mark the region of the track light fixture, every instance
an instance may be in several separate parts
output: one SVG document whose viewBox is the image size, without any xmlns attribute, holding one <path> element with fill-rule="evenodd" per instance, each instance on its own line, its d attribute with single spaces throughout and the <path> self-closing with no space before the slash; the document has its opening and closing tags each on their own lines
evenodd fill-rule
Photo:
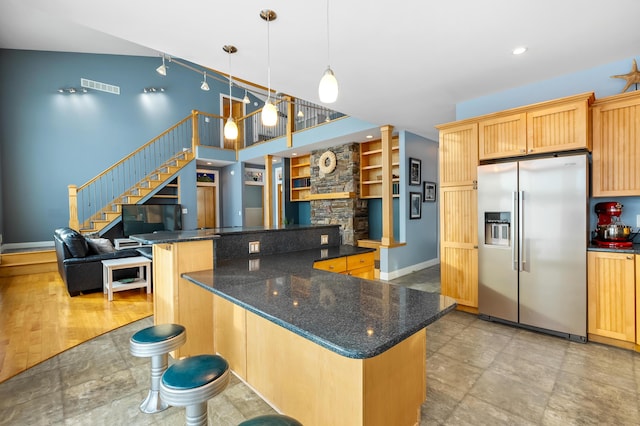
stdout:
<svg viewBox="0 0 640 426">
<path fill-rule="evenodd" d="M 200 89 L 204 91 L 209 91 L 210 89 L 208 84 L 207 83 L 206 79 L 207 75 L 206 76 L 206 71 L 204 71 L 203 76 L 204 76 L 204 80 L 201 83 Z"/>
<path fill-rule="evenodd" d="M 167 71 L 167 67 L 165 64 L 165 56 L 163 53 L 162 58 L 162 65 L 157 68 L 156 67 L 156 72 L 161 75 L 164 76 L 166 76 Z"/>
<path fill-rule="evenodd" d="M 232 93 L 232 85 L 231 62 L 231 55 L 237 52 L 237 48 L 232 45 L 224 45 L 223 50 L 228 54 L 229 62 L 229 116 L 225 124 L 224 129 L 224 135 L 226 139 L 233 140 L 237 139 L 238 135 L 238 128 L 232 115 L 233 110 Z"/>
<path fill-rule="evenodd" d="M 69 87 L 71 88 L 61 88 L 57 89 L 58 93 L 65 94 L 65 93 L 70 94 L 83 94 L 88 93 L 88 89 L 84 88 L 77 89 L 73 87 Z"/>
<path fill-rule="evenodd" d="M 338 82 L 329 64 L 320 81 L 318 90 L 320 101 L 324 103 L 332 103 L 336 101 L 338 96 Z M 330 65 L 330 48 L 329 25 L 329 0 L 326 0 L 327 11 L 326 16 L 327 38 L 327 50 L 328 62 Z"/>
<path fill-rule="evenodd" d="M 267 22 L 267 54 L 268 62 L 267 73 L 268 87 L 267 98 L 261 112 L 261 120 L 263 125 L 269 127 L 275 126 L 277 124 L 278 116 L 278 112 L 275 106 L 271 101 L 270 97 L 271 93 L 270 82 L 270 22 L 277 18 L 277 14 L 273 10 L 265 9 L 260 12 L 260 17 Z"/>
</svg>

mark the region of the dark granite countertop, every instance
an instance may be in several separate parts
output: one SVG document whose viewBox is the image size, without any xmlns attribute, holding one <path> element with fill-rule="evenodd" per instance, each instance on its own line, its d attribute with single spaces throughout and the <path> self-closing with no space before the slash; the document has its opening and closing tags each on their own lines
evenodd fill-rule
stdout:
<svg viewBox="0 0 640 426">
<path fill-rule="evenodd" d="M 307 225 L 294 224 L 290 225 L 282 225 L 278 227 L 266 228 L 261 226 L 251 227 L 242 226 L 236 227 L 208 228 L 203 228 L 200 230 L 211 231 L 218 235 L 235 234 L 243 234 L 248 233 L 252 234 L 288 231 L 296 231 L 305 229 L 335 228 L 341 226 L 336 224 L 330 225 Z"/>
<path fill-rule="evenodd" d="M 159 243 L 168 243 L 203 240 L 212 240 L 221 237 L 212 229 L 200 229 L 196 230 L 170 231 L 160 231 L 152 233 L 130 235 L 129 238 L 133 240 L 147 245 Z"/>
<path fill-rule="evenodd" d="M 455 307 L 455 301 L 447 297 L 377 281 L 366 280 L 350 276 L 313 269 L 313 261 L 367 252 L 371 249 L 348 246 L 341 246 L 241 259 L 231 259 L 217 262 L 214 270 L 200 271 L 182 275 L 188 280 L 258 315 L 345 357 L 361 359 L 373 357 L 385 351 L 435 321 Z"/>
</svg>

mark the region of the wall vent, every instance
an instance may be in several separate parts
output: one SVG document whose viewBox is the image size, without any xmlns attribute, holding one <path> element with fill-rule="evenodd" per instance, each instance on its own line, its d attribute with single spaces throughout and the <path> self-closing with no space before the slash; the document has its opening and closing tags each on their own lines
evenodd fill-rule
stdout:
<svg viewBox="0 0 640 426">
<path fill-rule="evenodd" d="M 81 78 L 81 87 L 109 93 L 119 95 L 120 93 L 120 87 L 118 86 L 112 85 L 91 80 L 83 78 Z"/>
</svg>

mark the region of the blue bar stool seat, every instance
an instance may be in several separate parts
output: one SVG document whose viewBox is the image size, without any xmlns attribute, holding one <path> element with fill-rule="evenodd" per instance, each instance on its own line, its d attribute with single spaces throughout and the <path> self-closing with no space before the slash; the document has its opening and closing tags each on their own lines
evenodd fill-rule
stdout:
<svg viewBox="0 0 640 426">
<path fill-rule="evenodd" d="M 239 424 L 238 426 L 304 426 L 300 422 L 286 415 L 275 414 L 273 415 L 265 415 L 253 418 L 245 421 Z"/>
<path fill-rule="evenodd" d="M 186 331 L 183 326 L 175 324 L 162 324 L 146 328 L 135 333 L 130 339 L 130 354 L 137 357 L 151 357 L 151 383 L 149 392 L 146 398 L 140 405 L 140 411 L 150 414 L 159 412 L 167 409 L 169 405 L 161 399 L 159 393 L 161 377 L 168 367 L 168 353 L 182 346 L 186 341 Z"/>
<path fill-rule="evenodd" d="M 186 406 L 186 426 L 202 426 L 207 425 L 207 401 L 222 392 L 229 383 L 229 366 L 226 360 L 218 355 L 199 355 L 179 360 L 167 369 L 163 375 L 160 386 L 160 398 L 173 406 Z"/>
</svg>

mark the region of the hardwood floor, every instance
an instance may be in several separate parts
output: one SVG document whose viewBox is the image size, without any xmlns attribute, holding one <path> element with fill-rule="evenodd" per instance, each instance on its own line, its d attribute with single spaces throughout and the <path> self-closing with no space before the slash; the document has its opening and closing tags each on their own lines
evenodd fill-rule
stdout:
<svg viewBox="0 0 640 426">
<path fill-rule="evenodd" d="M 0 278 L 0 383 L 5 380 L 57 354 L 102 334 L 153 314 L 153 294 L 147 295 L 144 288 L 115 293 L 113 302 L 108 302 L 107 297 L 100 292 L 70 298 L 57 271 L 37 274 Z"/>
</svg>

